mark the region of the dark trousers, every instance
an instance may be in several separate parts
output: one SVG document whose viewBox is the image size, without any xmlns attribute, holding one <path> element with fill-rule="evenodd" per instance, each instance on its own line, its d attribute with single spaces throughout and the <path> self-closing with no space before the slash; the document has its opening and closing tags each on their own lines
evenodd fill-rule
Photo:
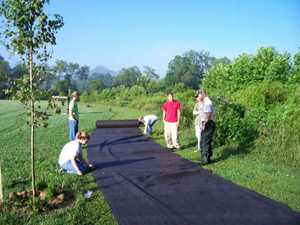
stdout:
<svg viewBox="0 0 300 225">
<path fill-rule="evenodd" d="M 216 126 L 214 121 L 210 120 L 206 123 L 204 130 L 202 130 L 201 135 L 201 140 L 200 145 L 202 157 L 202 162 L 207 163 L 210 161 L 210 157 L 212 156 L 212 144 L 213 134 Z"/>
</svg>

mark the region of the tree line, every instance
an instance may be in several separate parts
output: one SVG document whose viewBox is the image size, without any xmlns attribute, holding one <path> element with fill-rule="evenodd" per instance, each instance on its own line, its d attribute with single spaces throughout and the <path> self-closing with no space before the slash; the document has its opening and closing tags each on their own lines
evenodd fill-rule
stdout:
<svg viewBox="0 0 300 225">
<path fill-rule="evenodd" d="M 217 58 L 210 55 L 209 52 L 203 51 L 198 52 L 194 50 L 190 50 L 181 55 L 176 55 L 169 63 L 167 72 L 162 79 L 153 68 L 146 66 L 141 70 L 139 67 L 135 66 L 124 68 L 115 76 L 109 73 L 105 73 L 93 72 L 88 66 L 62 60 L 58 60 L 51 66 L 45 64 L 40 83 L 42 89 L 49 95 L 68 95 L 69 90 L 77 90 L 90 94 L 99 92 L 107 88 L 122 86 L 129 87 L 137 85 L 142 87 L 148 92 L 153 93 L 161 90 L 167 87 L 173 86 L 177 83 L 182 83 L 187 87 L 197 89 L 205 73 L 214 65 L 218 63 L 229 64 L 230 60 L 226 57 L 222 58 Z M 10 88 L 16 80 L 22 79 L 28 72 L 25 64 L 21 62 L 13 66 L 0 55 L 0 98 L 3 99 L 11 97 L 5 90 Z"/>
<path fill-rule="evenodd" d="M 122 86 L 126 87 L 139 86 L 143 88 L 147 93 L 154 93 L 175 85 L 181 82 L 186 88 L 196 89 L 200 87 L 206 75 L 213 76 L 208 86 L 215 86 L 220 92 L 229 91 L 224 89 L 224 87 L 235 90 L 239 87 L 248 85 L 250 81 L 275 80 L 287 81 L 299 83 L 300 78 L 299 73 L 300 56 L 299 52 L 292 56 L 288 53 L 279 53 L 273 47 L 259 49 L 256 55 L 252 55 L 244 53 L 232 61 L 228 57 L 219 58 L 212 56 L 206 51 L 199 51 L 191 50 L 186 52 L 181 55 L 177 55 L 169 62 L 167 71 L 164 77 L 161 78 L 153 68 L 146 66 L 141 70 L 139 67 L 135 66 L 124 68 L 114 76 L 108 72 L 106 73 L 93 72 L 88 66 L 62 60 L 58 60 L 51 66 L 45 64 L 40 83 L 41 87 L 48 96 L 44 96 L 45 99 L 51 95 L 68 95 L 69 91 L 78 90 L 87 94 L 99 93 L 105 89 Z M 5 91 L 12 86 L 14 81 L 21 79 L 28 73 L 25 64 L 21 62 L 12 67 L 0 54 L 0 99 L 6 99 L 12 97 Z M 225 85 L 224 82 L 231 82 L 231 85 Z"/>
</svg>

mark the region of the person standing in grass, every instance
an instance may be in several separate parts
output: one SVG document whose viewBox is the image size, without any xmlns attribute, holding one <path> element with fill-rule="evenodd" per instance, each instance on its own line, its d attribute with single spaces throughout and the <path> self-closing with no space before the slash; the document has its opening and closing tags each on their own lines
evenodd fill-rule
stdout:
<svg viewBox="0 0 300 225">
<path fill-rule="evenodd" d="M 201 133 L 203 129 L 202 123 L 204 114 L 203 111 L 203 105 L 204 105 L 199 94 L 199 91 L 197 91 L 195 96 L 196 100 L 196 102 L 193 111 L 193 115 L 196 116 L 195 119 L 195 135 L 197 139 L 197 150 L 195 150 L 195 152 L 200 151 Z"/>
<path fill-rule="evenodd" d="M 144 127 L 144 131 L 143 133 L 148 136 L 150 136 L 151 135 L 153 126 L 157 120 L 157 116 L 155 115 L 153 115 L 149 114 L 151 115 L 146 115 L 141 117 L 137 120 L 140 120 L 138 121 L 144 124 L 145 128 Z"/>
<path fill-rule="evenodd" d="M 201 123 L 202 128 L 200 145 L 202 157 L 202 164 L 204 165 L 210 163 L 210 159 L 213 154 L 212 149 L 212 142 L 214 131 L 216 126 L 214 120 L 214 113 L 213 104 L 212 102 L 204 90 L 199 90 L 198 93 L 198 97 L 200 101 L 203 101 L 203 117 L 201 117 Z"/>
<path fill-rule="evenodd" d="M 172 92 L 168 91 L 167 94 L 167 101 L 163 104 L 162 109 L 163 113 L 164 131 L 167 148 L 171 149 L 175 148 L 179 150 L 180 146 L 178 143 L 178 130 L 180 121 L 181 109 L 181 103 L 173 98 L 173 96 Z"/>
<path fill-rule="evenodd" d="M 85 132 L 78 132 L 76 136 L 76 139 L 67 143 L 63 148 L 60 154 L 58 162 L 61 169 L 62 170 L 68 173 L 76 174 L 80 176 L 84 174 L 88 169 L 92 167 L 92 163 L 91 165 L 87 160 L 83 159 L 82 154 L 82 145 L 87 144 L 87 143 L 89 139 L 89 135 Z"/>
<path fill-rule="evenodd" d="M 72 93 L 72 99 L 69 104 L 68 108 L 68 112 L 69 130 L 69 139 L 70 141 L 74 140 L 78 131 L 79 119 L 79 114 L 77 102 L 79 101 L 80 93 L 77 91 L 76 91 Z"/>
</svg>

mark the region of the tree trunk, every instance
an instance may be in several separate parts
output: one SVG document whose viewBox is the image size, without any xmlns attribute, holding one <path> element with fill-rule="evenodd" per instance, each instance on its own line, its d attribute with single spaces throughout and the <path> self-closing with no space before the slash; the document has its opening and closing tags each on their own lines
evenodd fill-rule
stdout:
<svg viewBox="0 0 300 225">
<path fill-rule="evenodd" d="M 30 90 L 31 94 L 30 98 L 31 116 L 31 159 L 31 168 L 32 184 L 33 204 L 34 207 L 34 203 L 36 194 L 35 175 L 35 148 L 34 144 L 35 140 L 34 141 L 35 133 L 35 126 L 34 128 L 35 120 L 35 110 L 34 103 L 33 84 L 33 53 L 32 48 L 30 48 L 29 55 L 29 66 L 30 86 Z"/>
<path fill-rule="evenodd" d="M 4 203 L 3 198 L 3 194 L 2 179 L 2 173 L 1 168 L 2 166 L 0 161 L 0 209 L 2 205 L 3 207 L 3 201 Z"/>
</svg>

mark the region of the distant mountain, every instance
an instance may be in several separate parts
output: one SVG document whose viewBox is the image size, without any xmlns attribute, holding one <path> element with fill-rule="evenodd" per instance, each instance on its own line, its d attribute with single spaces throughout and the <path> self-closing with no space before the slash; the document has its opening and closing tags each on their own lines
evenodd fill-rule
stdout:
<svg viewBox="0 0 300 225">
<path fill-rule="evenodd" d="M 96 73 L 104 74 L 108 73 L 112 75 L 113 76 L 115 76 L 119 73 L 116 71 L 114 71 L 104 66 L 100 66 L 102 65 L 95 67 L 92 71 L 91 69 L 91 74 Z"/>
</svg>

